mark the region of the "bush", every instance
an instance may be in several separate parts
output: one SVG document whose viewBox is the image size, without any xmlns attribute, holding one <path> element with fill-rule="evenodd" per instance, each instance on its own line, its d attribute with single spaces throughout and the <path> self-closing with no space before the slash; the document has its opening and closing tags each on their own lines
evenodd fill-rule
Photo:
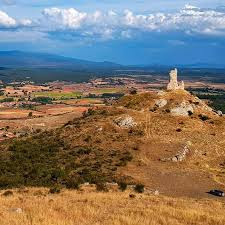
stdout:
<svg viewBox="0 0 225 225">
<path fill-rule="evenodd" d="M 50 188 L 49 191 L 50 194 L 59 194 L 61 192 L 61 188 L 57 186 Z"/>
<path fill-rule="evenodd" d="M 14 98 L 8 97 L 10 98 L 5 98 L 0 100 L 1 103 L 6 102 L 13 102 L 14 100 Z"/>
<path fill-rule="evenodd" d="M 80 181 L 79 180 L 74 178 L 69 178 L 71 179 L 68 179 L 66 183 L 66 187 L 69 189 L 77 189 L 77 191 L 80 187 Z"/>
<path fill-rule="evenodd" d="M 121 191 L 125 191 L 127 188 L 127 183 L 123 182 L 119 183 L 119 188 Z"/>
<path fill-rule="evenodd" d="M 101 182 L 100 183 L 96 183 L 96 190 L 99 191 L 104 192 L 108 192 L 108 189 L 105 183 Z"/>
<path fill-rule="evenodd" d="M 137 184 L 136 183 L 135 188 L 134 190 L 138 193 L 143 193 L 144 191 L 144 185 L 142 184 Z"/>
<path fill-rule="evenodd" d="M 200 114 L 199 117 L 202 121 L 205 121 L 210 119 L 208 116 Z"/>
<path fill-rule="evenodd" d="M 8 197 L 6 196 L 12 196 L 13 194 L 13 192 L 9 190 L 8 190 L 6 191 L 1 195 Z"/>
<path fill-rule="evenodd" d="M 33 113 L 31 112 L 29 112 L 28 117 L 32 117 L 33 115 Z"/>
<path fill-rule="evenodd" d="M 37 102 L 43 104 L 52 104 L 52 98 L 48 97 L 36 97 L 32 99 L 33 102 Z"/>
<path fill-rule="evenodd" d="M 135 88 L 131 88 L 129 92 L 132 96 L 133 95 L 137 94 L 137 89 Z"/>
</svg>

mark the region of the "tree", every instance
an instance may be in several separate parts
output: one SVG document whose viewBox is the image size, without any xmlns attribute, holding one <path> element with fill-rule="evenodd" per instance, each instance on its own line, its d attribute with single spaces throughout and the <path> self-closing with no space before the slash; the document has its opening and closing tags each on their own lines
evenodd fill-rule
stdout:
<svg viewBox="0 0 225 225">
<path fill-rule="evenodd" d="M 33 116 L 33 112 L 29 112 L 28 117 L 32 117 Z"/>
</svg>

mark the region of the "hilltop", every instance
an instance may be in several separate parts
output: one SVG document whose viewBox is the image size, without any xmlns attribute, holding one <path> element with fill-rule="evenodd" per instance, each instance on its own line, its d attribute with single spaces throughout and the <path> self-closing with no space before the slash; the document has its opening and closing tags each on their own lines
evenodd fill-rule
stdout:
<svg viewBox="0 0 225 225">
<path fill-rule="evenodd" d="M 142 183 L 149 188 L 157 189 L 165 195 L 172 196 L 207 197 L 206 192 L 215 187 L 220 188 L 224 187 L 225 179 L 224 175 L 225 163 L 224 147 L 225 123 L 224 117 L 216 112 L 199 99 L 186 91 L 179 90 L 177 91 L 164 91 L 124 96 L 110 106 L 98 107 L 88 110 L 82 117 L 69 122 L 59 129 L 41 133 L 12 141 L 8 141 L 1 145 L 1 170 L 0 179 L 2 188 L 25 186 L 50 186 L 58 184 L 68 187 L 76 187 L 78 183 L 88 182 L 92 183 L 107 182 L 113 182 Z"/>
</svg>

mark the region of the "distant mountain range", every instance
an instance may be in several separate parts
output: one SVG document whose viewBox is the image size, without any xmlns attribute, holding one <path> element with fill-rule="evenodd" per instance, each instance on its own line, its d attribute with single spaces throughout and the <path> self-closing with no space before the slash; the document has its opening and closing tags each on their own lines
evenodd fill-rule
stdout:
<svg viewBox="0 0 225 225">
<path fill-rule="evenodd" d="M 28 52 L 18 51 L 0 51 L 0 69 L 1 71 L 4 67 L 15 68 L 65 68 L 70 69 L 68 68 L 79 70 L 104 70 L 108 69 L 113 70 L 139 69 L 143 69 L 147 70 L 151 68 L 159 69 L 159 68 L 163 69 L 167 69 L 172 67 L 185 68 L 225 68 L 225 65 L 204 63 L 187 64 L 167 65 L 154 64 L 144 65 L 132 65 L 126 66 L 119 64 L 105 61 L 101 62 L 95 62 L 86 60 L 82 60 L 78 59 L 51 54 L 43 53 Z"/>
<path fill-rule="evenodd" d="M 19 51 L 0 51 L 0 67 L 29 67 L 38 68 L 36 67 L 43 68 L 60 68 L 64 67 L 66 68 L 87 69 L 99 69 L 112 68 L 119 69 L 123 67 L 119 64 L 114 63 L 105 61 L 103 62 L 95 62 L 66 57 L 61 56 L 52 54 L 42 53 L 25 52 Z"/>
</svg>

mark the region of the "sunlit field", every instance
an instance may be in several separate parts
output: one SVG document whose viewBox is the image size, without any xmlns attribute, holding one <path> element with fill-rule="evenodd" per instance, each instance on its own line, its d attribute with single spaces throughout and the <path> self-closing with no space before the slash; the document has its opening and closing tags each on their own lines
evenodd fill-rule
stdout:
<svg viewBox="0 0 225 225">
<path fill-rule="evenodd" d="M 169 225 L 190 224 L 219 225 L 225 224 L 224 203 L 219 201 L 187 199 L 175 199 L 159 196 L 135 193 L 132 199 L 129 191 L 121 192 L 111 192 L 105 193 L 93 191 L 71 191 L 65 190 L 58 194 L 49 194 L 47 189 L 34 189 L 29 189 L 13 191 L 13 195 L 9 196 L 3 196 L 1 191 L 0 204 L 0 225 L 70 225 L 83 224 L 90 225 L 144 225 Z"/>
</svg>

